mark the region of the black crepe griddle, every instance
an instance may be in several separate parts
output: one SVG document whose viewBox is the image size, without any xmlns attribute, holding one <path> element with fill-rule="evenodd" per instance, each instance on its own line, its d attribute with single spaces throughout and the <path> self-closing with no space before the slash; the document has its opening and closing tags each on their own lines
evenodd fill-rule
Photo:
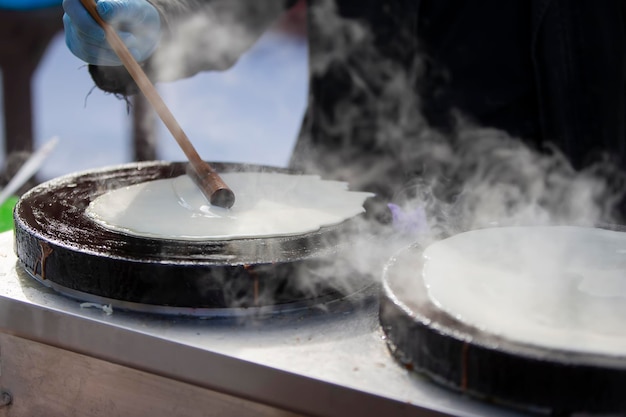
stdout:
<svg viewBox="0 0 626 417">
<path fill-rule="evenodd" d="M 91 200 L 110 190 L 147 181 L 174 177 L 185 174 L 186 163 L 142 162 L 79 173 L 51 180 L 32 189 L 21 197 L 15 208 L 15 250 L 20 264 L 31 275 L 41 282 L 67 295 L 86 301 L 101 302 L 132 310 L 196 315 L 213 314 L 218 310 L 237 312 L 267 307 L 273 310 L 294 307 L 341 297 L 367 284 L 367 280 L 355 273 L 342 278 L 342 287 L 336 285 L 332 272 L 342 265 L 341 249 L 353 227 L 353 219 L 315 232 L 292 236 L 226 240 L 186 241 L 145 238 L 123 234 L 106 229 L 88 218 L 84 213 Z M 213 163 L 218 172 L 291 172 L 285 169 L 255 165 Z"/>
<path fill-rule="evenodd" d="M 411 371 L 427 376 L 435 382 L 462 393 L 487 401 L 530 411 L 560 415 L 569 415 L 573 413 L 614 414 L 621 415 L 626 412 L 626 356 L 617 357 L 569 352 L 513 342 L 465 324 L 444 312 L 431 302 L 422 279 L 422 247 L 415 245 L 404 249 L 389 261 L 384 270 L 380 310 L 380 320 L 391 353 L 397 361 Z"/>
</svg>

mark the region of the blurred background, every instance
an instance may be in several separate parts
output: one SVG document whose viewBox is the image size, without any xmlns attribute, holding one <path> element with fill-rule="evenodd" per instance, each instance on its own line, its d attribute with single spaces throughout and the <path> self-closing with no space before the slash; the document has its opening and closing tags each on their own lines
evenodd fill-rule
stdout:
<svg viewBox="0 0 626 417">
<path fill-rule="evenodd" d="M 203 73 L 191 78 L 157 86 L 167 104 L 203 158 L 210 161 L 250 162 L 278 166 L 286 165 L 300 127 L 307 100 L 308 67 L 304 5 L 300 3 L 282 19 L 231 69 L 222 73 Z M 58 145 L 38 174 L 39 181 L 74 172 L 133 161 L 133 119 L 126 102 L 94 88 L 85 64 L 73 56 L 65 46 L 62 30 L 55 30 L 32 72 L 32 146 L 36 149 L 55 135 L 59 138 Z M 16 22 L 15 16 L 28 16 L 31 11 L 2 10 L 4 0 L 0 1 L 0 39 L 0 55 L 4 55 L 2 76 L 7 78 L 16 61 L 24 58 L 28 46 L 17 31 L 27 31 L 22 22 L 11 31 L 5 22 Z M 185 160 L 184 154 L 162 124 L 156 120 L 156 158 L 171 161 Z M 3 143 L 7 143 L 4 115 L 6 106 L 11 106 L 27 93 L 24 87 L 14 99 L 0 103 L 0 123 Z M 3 95 L 16 85 L 5 78 Z M 6 166 L 8 151 L 3 146 L 0 161 Z M 27 71 L 21 70 L 17 73 L 24 77 Z"/>
</svg>

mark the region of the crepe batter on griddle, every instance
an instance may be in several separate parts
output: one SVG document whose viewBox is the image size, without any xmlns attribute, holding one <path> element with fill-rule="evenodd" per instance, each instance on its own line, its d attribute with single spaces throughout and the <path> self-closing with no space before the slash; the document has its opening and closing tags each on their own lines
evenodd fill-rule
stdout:
<svg viewBox="0 0 626 417">
<path fill-rule="evenodd" d="M 332 181 L 325 181 L 314 175 L 294 175 L 279 173 L 223 173 L 224 179 L 236 193 L 237 201 L 230 210 L 210 205 L 189 177 L 183 176 L 140 183 L 111 191 L 95 199 L 86 210 L 87 215 L 102 226 L 123 233 L 154 238 L 200 240 L 251 238 L 258 237 L 296 235 L 318 230 L 322 227 L 337 224 L 363 212 L 363 203 L 372 193 L 348 191 L 347 183 Z"/>
</svg>

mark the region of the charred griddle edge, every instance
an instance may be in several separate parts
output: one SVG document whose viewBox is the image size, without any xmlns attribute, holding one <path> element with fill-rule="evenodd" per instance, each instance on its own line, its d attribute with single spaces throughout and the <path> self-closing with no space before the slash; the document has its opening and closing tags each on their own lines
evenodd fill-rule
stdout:
<svg viewBox="0 0 626 417">
<path fill-rule="evenodd" d="M 319 275 L 330 273 L 341 261 L 340 250 L 344 236 L 352 227 L 350 221 L 315 232 L 297 236 L 196 242 L 142 238 L 117 233 L 100 226 L 83 214 L 91 200 L 109 190 L 150 180 L 179 176 L 185 173 L 186 163 L 148 162 L 130 164 L 66 176 L 41 184 L 22 196 L 15 209 L 15 250 L 20 262 L 27 271 L 41 281 L 48 280 L 68 289 L 120 301 L 179 307 L 209 308 L 254 307 L 287 303 L 313 298 L 345 295 L 340 288 L 333 288 L 332 277 Z M 237 171 L 290 172 L 284 169 L 254 165 L 212 163 L 220 172 Z M 355 282 L 363 278 L 354 276 Z"/>
<path fill-rule="evenodd" d="M 574 413 L 626 413 L 626 357 L 614 357 L 568 352 L 511 342 L 462 323 L 439 309 L 431 303 L 421 277 L 421 247 L 413 246 L 402 251 L 386 265 L 380 307 L 380 320 L 390 352 L 397 361 L 409 370 L 425 375 L 437 383 L 459 392 L 485 401 L 529 411 L 566 415 Z"/>
</svg>

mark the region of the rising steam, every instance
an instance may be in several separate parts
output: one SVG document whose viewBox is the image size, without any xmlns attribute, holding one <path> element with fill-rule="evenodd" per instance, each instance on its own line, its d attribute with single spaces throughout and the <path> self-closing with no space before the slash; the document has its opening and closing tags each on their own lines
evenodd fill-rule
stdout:
<svg viewBox="0 0 626 417">
<path fill-rule="evenodd" d="M 322 34 L 312 47 L 325 52 L 322 59 L 312 58 L 312 77 L 344 67 L 345 77 L 350 87 L 347 95 L 334 103 L 333 112 L 309 114 L 309 120 L 315 118 L 322 131 L 313 133 L 339 138 L 335 143 L 338 149 L 323 149 L 326 144 L 310 134 L 305 127 L 300 152 L 304 157 L 296 161 L 311 171 L 346 180 L 356 189 L 368 189 L 380 194 L 406 213 L 422 213 L 429 225 L 419 230 L 449 234 L 490 225 L 531 224 L 567 224 L 590 225 L 600 222 L 616 222 L 615 209 L 623 194 L 623 174 L 615 167 L 604 161 L 580 171 L 575 170 L 558 149 L 549 145 L 539 151 L 500 130 L 475 125 L 461 114 L 456 115 L 455 130 L 445 133 L 429 126 L 421 112 L 420 98 L 414 93 L 423 71 L 425 57 L 415 56 L 410 66 L 400 66 L 376 48 L 373 35 L 360 23 L 339 17 L 333 0 L 318 1 L 310 18 L 317 21 Z M 376 157 L 358 155 L 362 148 L 375 151 Z"/>
<path fill-rule="evenodd" d="M 310 18 L 321 31 L 318 38 L 312 39 L 311 80 L 330 71 L 338 71 L 349 87 L 345 96 L 332 103 L 331 111 L 321 111 L 316 102 L 311 102 L 293 163 L 307 171 L 347 181 L 353 189 L 373 191 L 379 195 L 368 208 L 370 215 L 346 253 L 350 269 L 337 265 L 326 272 L 326 276 L 343 285 L 355 284 L 341 278 L 356 272 L 377 280 L 382 266 L 399 248 L 415 243 L 425 246 L 434 240 L 477 228 L 511 225 L 576 225 L 587 226 L 620 221 L 615 212 L 623 195 L 624 175 L 618 168 L 604 161 L 577 171 L 556 147 L 548 145 L 538 150 L 498 129 L 479 126 L 461 114 L 456 114 L 455 130 L 444 132 L 429 126 L 421 111 L 420 97 L 415 94 L 415 86 L 424 72 L 424 57 L 415 55 L 410 66 L 401 66 L 376 48 L 373 36 L 364 25 L 338 16 L 334 0 L 317 1 Z M 366 156 L 360 152 L 364 148 L 370 151 Z"/>
<path fill-rule="evenodd" d="M 410 65 L 401 65 L 377 48 L 373 35 L 363 23 L 339 17 L 334 0 L 320 0 L 310 7 L 309 21 L 319 32 L 311 42 L 311 82 L 329 72 L 335 72 L 346 84 L 346 90 L 327 103 L 311 101 L 292 165 L 307 172 L 320 174 L 323 178 L 347 181 L 353 190 L 371 191 L 379 194 L 368 209 L 375 220 L 366 221 L 349 254 L 350 274 L 355 270 L 378 276 L 380 262 L 399 245 L 418 240 L 423 243 L 462 231 L 496 225 L 540 225 L 561 224 L 592 225 L 601 222 L 616 222 L 615 209 L 623 194 L 621 172 L 602 162 L 578 172 L 556 148 L 537 150 L 500 130 L 476 125 L 461 114 L 457 114 L 455 128 L 448 133 L 430 127 L 422 113 L 420 99 L 414 89 L 424 71 L 424 57 L 412 56 Z M 215 13 L 197 14 L 173 36 L 190 46 L 189 50 L 180 47 L 180 41 L 165 45 L 155 61 L 165 80 L 197 72 L 200 64 L 193 56 L 209 56 L 217 70 L 230 66 L 241 52 L 248 48 L 277 13 L 276 2 L 264 1 L 253 12 L 258 19 L 240 19 L 251 10 L 229 10 L 218 18 Z M 327 265 L 323 275 L 338 282 L 347 272 Z M 217 2 L 227 9 L 228 2 Z M 316 282 L 306 282 L 314 289 Z M 312 100 L 324 100 L 313 95 Z M 394 204 L 390 213 L 388 203 Z"/>
</svg>

